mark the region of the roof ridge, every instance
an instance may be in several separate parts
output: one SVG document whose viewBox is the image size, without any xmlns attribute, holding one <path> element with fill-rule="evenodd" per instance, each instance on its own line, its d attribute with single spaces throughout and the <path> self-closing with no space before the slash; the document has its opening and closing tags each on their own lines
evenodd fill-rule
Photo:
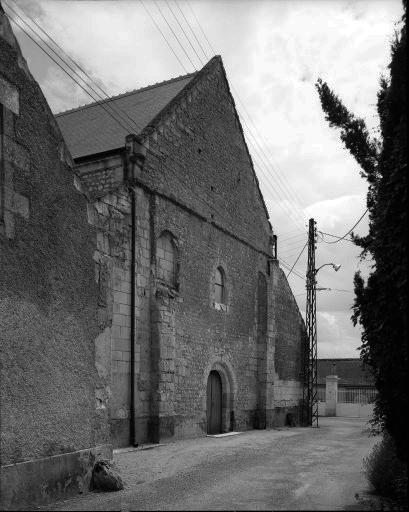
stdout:
<svg viewBox="0 0 409 512">
<path fill-rule="evenodd" d="M 126 96 L 163 86 L 163 85 L 167 85 L 189 77 L 192 77 L 200 72 L 200 70 L 185 75 L 181 75 L 159 82 L 123 93 L 120 93 L 101 100 L 92 102 L 87 104 L 54 114 L 54 117 L 58 117 L 91 107 L 92 107 L 101 103 L 107 103 Z"/>
</svg>

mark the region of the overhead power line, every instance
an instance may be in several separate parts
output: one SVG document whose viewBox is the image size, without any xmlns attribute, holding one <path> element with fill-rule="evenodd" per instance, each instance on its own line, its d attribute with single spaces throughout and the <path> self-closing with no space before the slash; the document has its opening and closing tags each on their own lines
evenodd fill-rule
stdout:
<svg viewBox="0 0 409 512">
<path fill-rule="evenodd" d="M 321 235 L 324 235 L 339 239 L 339 241 L 341 241 L 340 239 L 342 238 L 338 235 L 336 235 L 328 233 L 322 231 L 318 231 Z M 349 238 L 343 238 L 342 240 L 342 241 L 351 243 L 355 245 L 353 241 Z M 322 242 L 325 243 L 331 243 L 326 240 L 325 240 L 324 236 L 322 236 L 322 240 L 318 243 Z"/>
<path fill-rule="evenodd" d="M 136 126 L 137 132 L 143 129 L 139 126 L 128 116 L 134 126 L 128 124 L 124 124 L 124 118 L 121 119 L 117 110 L 113 107 L 111 103 L 104 100 L 101 101 L 97 99 L 81 84 L 51 55 L 42 47 L 40 43 L 33 38 L 24 28 L 24 27 L 8 14 L 10 20 L 18 26 L 25 34 L 31 40 L 68 76 L 97 104 L 106 111 L 108 115 L 128 133 L 134 132 Z M 71 69 L 67 63 L 56 51 L 51 48 L 37 32 L 24 21 L 22 17 L 11 8 L 5 0 L 4 4 L 18 16 L 42 42 L 48 46 L 59 59 L 70 69 Z M 214 203 L 210 203 L 202 196 L 201 201 L 218 214 L 220 219 L 224 220 L 229 223 L 215 206 Z M 164 163 L 162 163 L 163 167 L 173 173 L 173 178 L 175 179 L 188 188 L 191 186 L 188 183 L 180 177 L 174 174 L 171 168 Z M 143 142 L 142 145 L 146 148 L 147 153 L 155 155 Z M 82 79 L 85 85 L 93 90 L 86 81 L 87 80 Z M 28 19 L 32 20 L 27 14 Z M 106 107 L 110 109 L 109 111 Z"/>
<path fill-rule="evenodd" d="M 195 39 L 203 54 L 205 59 L 207 59 L 208 58 L 205 51 L 202 46 L 200 42 L 185 15 L 183 11 L 180 7 L 178 2 L 175 0 L 175 4 L 182 15 L 193 36 Z"/>
<path fill-rule="evenodd" d="M 365 211 L 357 221 L 343 236 L 338 238 L 339 239 L 329 242 L 325 242 L 329 244 L 334 244 L 339 242 L 340 241 L 345 239 L 353 230 L 361 221 L 364 217 L 368 211 L 368 209 L 365 210 Z M 332 236 L 334 235 L 329 235 Z"/>
<path fill-rule="evenodd" d="M 277 177 L 277 186 L 281 188 L 279 174 L 275 173 L 274 169 L 271 164 L 272 163 L 267 164 L 264 158 L 268 158 L 263 149 L 247 124 L 245 123 L 248 131 L 254 141 L 255 142 L 250 142 L 255 152 L 260 160 L 267 168 L 267 172 L 264 174 L 263 168 L 259 167 L 260 171 L 267 180 L 266 189 L 268 184 L 272 186 L 270 190 L 276 196 L 276 186 L 271 183 L 269 178 L 270 172 L 270 167 Z M 166 0 L 174 18 L 181 28 L 191 47 L 195 50 L 193 45 L 183 28 L 174 11 L 170 7 L 168 0 Z M 212 51 L 215 52 L 202 27 L 193 10 L 189 4 L 190 9 L 202 31 Z M 200 43 L 187 19 L 179 5 L 176 3 L 178 8 L 196 39 Z M 290 207 L 286 204 L 290 216 L 294 215 L 294 212 Z M 283 189 L 283 195 L 289 197 L 290 202 L 294 201 Z M 200 46 L 207 59 L 208 57 L 206 52 L 200 44 Z M 254 124 L 248 112 L 246 111 L 250 121 Z M 200 61 L 200 58 L 196 51 L 195 52 Z M 242 108 L 245 109 L 244 103 Z M 299 213 L 297 209 L 295 213 Z M 238 100 L 242 103 L 239 97 Z M 258 147 L 262 153 L 259 152 Z M 263 153 L 264 157 L 260 154 Z M 300 218 L 303 219 L 302 215 Z M 244 117 L 243 120 L 245 122 Z M 281 202 L 280 205 L 282 207 Z"/>
<path fill-rule="evenodd" d="M 280 257 L 278 257 L 278 259 L 283 265 L 287 270 L 291 269 L 291 265 Z M 293 271 L 292 273 L 303 280 L 304 282 L 306 281 L 305 277 L 302 276 L 298 271 L 294 270 Z"/>
<path fill-rule="evenodd" d="M 79 83 L 62 65 L 51 55 L 25 30 L 23 26 L 19 24 L 16 20 L 10 17 L 11 21 L 17 25 L 26 35 L 28 37 L 67 75 L 87 94 L 107 112 L 123 129 L 128 131 L 129 127 L 125 126 L 118 118 L 114 117 L 113 112 L 115 113 L 115 109 L 112 109 L 113 113 L 105 108 L 104 103 L 94 98 L 90 92 L 86 90 L 84 86 Z M 46 46 L 50 47 L 21 17 L 16 13 L 19 18 L 46 44 Z M 57 57 L 66 64 L 69 69 L 71 69 L 69 65 L 60 57 L 52 50 Z M 5 5 L 15 13 L 14 9 L 8 5 L 8 3 L 3 0 L 4 5 Z M 85 82 L 83 78 L 81 80 Z M 112 107 L 109 104 L 108 107 Z"/>
<path fill-rule="evenodd" d="M 318 288 L 315 290 L 320 291 L 334 291 L 341 292 L 354 293 L 354 291 L 350 290 L 337 289 L 331 288 Z M 307 292 L 305 292 L 298 294 L 294 295 L 294 297 L 303 296 L 301 295 L 306 295 Z"/>
<path fill-rule="evenodd" d="M 126 121 L 123 116 L 119 119 L 114 116 L 120 114 L 116 109 L 112 108 L 113 112 L 109 112 L 105 107 L 112 107 L 108 103 L 102 103 L 97 99 L 87 90 L 63 67 L 34 39 L 27 32 L 23 27 L 14 20 L 12 20 L 41 50 L 57 65 L 82 89 L 114 119 L 124 130 L 129 131 L 129 126 L 124 126 L 123 122 Z M 49 44 L 24 21 L 14 10 L 5 2 L 7 5 L 30 29 L 45 45 L 53 51 L 53 52 L 75 75 L 100 98 L 101 98 L 98 92 L 82 77 L 59 55 L 52 49 Z M 91 82 L 93 81 L 89 74 L 87 73 L 70 57 L 66 53 L 37 23 L 28 16 L 27 17 L 66 55 L 72 61 Z M 141 131 L 141 127 L 137 126 L 133 119 L 128 116 L 128 114 L 121 111 L 122 115 L 124 115 Z M 97 86 L 108 99 L 109 97 L 98 84 Z M 293 269 L 293 273 L 304 280 L 304 278 Z M 210 205 L 204 201 L 210 207 L 214 208 L 214 204 Z M 224 216 L 219 213 L 220 217 L 224 219 Z M 102 97 L 103 102 L 105 101 Z"/>
<path fill-rule="evenodd" d="M 103 96 L 93 87 L 63 58 L 21 17 L 5 0 L 4 4 L 33 32 L 62 63 L 82 81 L 84 85 L 93 91 L 103 104 L 102 108 L 113 117 L 112 114 L 118 115 L 122 123 L 119 123 L 123 128 L 129 130 L 130 126 L 128 123 L 130 121 L 138 130 L 142 130 L 127 113 L 116 107 L 115 108 L 105 100 L 111 98 L 108 94 L 78 63 L 74 61 L 56 41 L 32 18 L 26 14 L 26 16 L 63 54 L 68 60 L 86 76 L 88 80 L 96 86 L 101 92 Z M 70 74 L 43 48 L 14 20 L 11 20 L 17 24 L 32 41 L 56 64 L 88 95 L 96 102 L 101 103 L 96 99 Z M 117 122 L 119 120 L 112 118 Z M 122 125 L 125 122 L 127 126 Z"/>
<path fill-rule="evenodd" d="M 103 98 L 99 101 L 81 84 L 57 61 L 42 47 L 40 43 L 33 38 L 19 23 L 8 14 L 10 20 L 14 23 L 61 69 L 88 95 L 92 98 L 92 100 L 107 112 L 110 116 L 115 121 L 128 133 L 134 131 L 134 128 L 129 125 L 125 126 L 115 115 L 119 115 L 118 111 L 112 106 L 111 102 L 107 101 Z M 13 9 L 5 2 L 4 2 L 11 11 L 22 20 L 25 24 L 39 39 L 43 43 L 72 71 L 84 82 L 85 86 L 89 87 L 100 99 L 101 95 L 90 86 L 84 78 L 79 76 L 73 68 L 52 48 L 48 44 L 41 35 L 37 32 Z M 216 208 L 214 203 L 211 204 L 202 197 L 201 201 L 218 214 L 220 220 L 224 220 L 228 226 L 231 222 Z M 67 53 L 42 29 L 40 30 L 65 54 Z M 129 115 L 121 111 L 132 123 L 136 127 L 138 131 L 142 130 Z M 174 178 L 186 187 L 190 186 L 186 181 L 173 174 Z M 108 101 L 110 98 L 104 90 L 98 85 L 98 87 L 106 97 Z M 142 144 L 149 154 L 154 154 L 143 142 Z M 163 163 L 163 167 L 172 172 L 169 166 Z M 81 69 L 70 56 L 69 58 L 74 64 Z M 91 82 L 93 82 L 92 78 L 84 72 Z M 113 112 L 108 111 L 105 107 L 108 106 Z M 37 25 L 28 15 L 25 16 Z M 121 121 L 124 121 L 123 116 Z"/>
<path fill-rule="evenodd" d="M 268 162 L 267 167 L 268 167 L 267 176 L 268 176 L 271 170 L 276 177 L 278 187 L 282 190 L 284 197 L 287 196 L 291 202 L 296 203 L 300 201 L 295 198 L 291 198 L 291 194 L 295 196 L 293 192 L 292 194 L 286 183 L 282 178 L 279 173 L 276 172 L 271 162 L 271 154 L 269 158 L 246 122 L 242 114 L 242 119 L 249 134 L 255 142 L 251 144 L 253 148 L 262 162 Z M 187 4 L 212 53 L 216 54 L 215 50 L 208 38 L 189 1 Z M 238 100 L 257 133 L 259 137 L 262 137 L 239 95 L 233 84 L 230 84 Z M 303 213 L 299 215 L 303 226 L 305 220 L 305 216 Z M 295 213 L 299 214 L 302 210 L 295 209 Z M 294 212 L 289 208 L 289 214 L 293 215 Z M 263 137 L 266 148 L 267 146 L 265 139 Z M 273 185 L 272 190 L 274 191 L 275 187 Z M 260 171 L 264 174 L 261 167 Z M 204 52 L 207 58 L 208 58 L 206 52 Z M 240 114 L 240 112 L 237 108 L 238 114 Z M 183 15 L 183 11 L 179 8 Z M 287 191 L 285 190 L 287 186 Z M 262 157 L 260 153 L 262 153 Z"/>
<path fill-rule="evenodd" d="M 170 49 L 184 70 L 187 75 L 188 71 L 179 57 L 169 42 L 165 35 L 159 26 L 151 13 L 146 6 L 143 0 L 140 0 L 142 5 L 152 21 L 157 29 L 161 34 L 167 45 Z"/>
<path fill-rule="evenodd" d="M 298 234 L 291 236 L 283 238 L 280 238 L 280 243 L 287 242 L 289 240 L 291 240 L 297 238 L 303 238 L 305 237 L 305 233 L 301 234 Z"/>
<path fill-rule="evenodd" d="M 155 5 L 157 8 L 160 14 L 171 31 L 176 40 L 184 53 L 195 70 L 197 70 L 197 69 L 195 65 L 191 59 L 188 53 L 183 45 L 180 41 L 177 35 L 168 21 L 166 17 L 163 13 L 161 9 L 156 0 L 154 0 Z"/>
<path fill-rule="evenodd" d="M 306 247 L 308 243 L 308 240 L 307 240 L 301 251 L 296 259 L 289 272 L 287 275 L 287 279 L 292 272 L 295 266 L 302 254 Z"/>
<path fill-rule="evenodd" d="M 196 50 L 192 44 L 183 27 L 178 18 L 175 14 L 168 0 L 165 0 L 168 7 L 168 8 L 172 14 L 183 33 L 188 42 L 199 61 L 202 66 L 203 66 L 203 64 L 202 60 L 198 54 Z"/>
<path fill-rule="evenodd" d="M 270 171 L 275 172 L 273 166 L 272 168 L 271 163 L 267 164 L 265 158 L 266 156 L 264 150 L 259 144 L 256 138 L 246 123 L 247 129 L 253 140 L 248 140 L 254 150 L 254 153 L 261 162 L 258 168 L 267 181 L 263 181 L 267 189 L 280 200 L 281 199 L 276 190 L 277 187 L 281 187 L 279 180 L 280 180 L 280 176 L 276 172 L 277 180 L 277 185 L 272 184 L 269 177 L 271 175 Z M 176 1 L 175 2 L 178 8 L 178 9 L 184 18 L 204 54 L 207 59 L 209 58 L 199 40 L 196 36 L 194 30 Z M 200 25 L 201 30 L 205 37 L 212 52 L 216 53 L 205 33 L 191 6 L 189 4 L 189 7 L 198 25 Z M 174 18 L 178 24 L 182 29 L 185 36 L 188 40 L 190 45 L 194 50 L 194 45 L 190 40 L 183 28 L 173 9 L 170 9 Z M 294 210 L 284 203 L 290 217 L 294 215 Z M 285 198 L 287 194 L 284 189 L 283 194 Z M 290 196 L 289 198 L 290 203 L 294 201 Z M 266 166 L 266 173 L 263 169 L 263 165 Z M 260 153 L 264 151 L 264 158 Z M 284 208 L 281 202 L 279 207 Z M 249 120 L 252 121 L 248 113 Z M 293 221 L 297 224 L 294 217 Z M 298 228 L 301 233 L 302 229 Z M 197 57 L 200 58 L 195 51 Z M 246 120 L 243 118 L 244 124 Z M 296 209 L 295 213 L 299 213 Z M 243 107 L 245 109 L 244 104 Z"/>
</svg>

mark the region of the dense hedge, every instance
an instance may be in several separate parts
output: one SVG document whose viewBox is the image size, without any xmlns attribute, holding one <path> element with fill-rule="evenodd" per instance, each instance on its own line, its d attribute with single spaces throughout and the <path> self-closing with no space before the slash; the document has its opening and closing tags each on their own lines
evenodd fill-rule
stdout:
<svg viewBox="0 0 409 512">
<path fill-rule="evenodd" d="M 396 444 L 398 458 L 408 463 L 408 431 L 406 413 L 409 409 L 407 378 L 408 371 L 407 274 L 408 197 L 407 192 L 407 104 L 406 4 L 404 0 L 403 28 L 396 35 L 391 48 L 390 77 L 381 77 L 377 106 L 380 122 L 378 139 L 370 137 L 364 121 L 348 111 L 341 101 L 320 78 L 316 84 L 322 107 L 330 126 L 340 129 L 343 143 L 361 166 L 361 174 L 368 182 L 367 206 L 369 215 L 369 234 L 365 237 L 353 236 L 354 241 L 362 250 L 361 257 L 371 256 L 372 264 L 371 273 L 366 283 L 359 272 L 354 276 L 355 294 L 352 320 L 355 326 L 358 322 L 363 328 L 361 351 L 361 358 L 370 368 L 374 376 L 378 394 L 374 414 L 373 425 L 379 429 L 390 434 Z"/>
</svg>

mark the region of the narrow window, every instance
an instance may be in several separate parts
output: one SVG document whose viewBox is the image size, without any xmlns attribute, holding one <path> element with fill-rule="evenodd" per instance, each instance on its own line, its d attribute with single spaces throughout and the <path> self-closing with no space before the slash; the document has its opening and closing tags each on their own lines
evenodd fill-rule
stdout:
<svg viewBox="0 0 409 512">
<path fill-rule="evenodd" d="M 265 277 L 260 271 L 258 274 L 257 297 L 257 319 L 258 331 L 259 335 L 264 335 L 267 331 L 267 304 L 268 300 L 267 295 L 267 282 Z"/>
<path fill-rule="evenodd" d="M 156 250 L 157 277 L 164 282 L 172 287 L 176 287 L 177 275 L 177 251 L 173 241 L 172 236 L 169 232 L 165 232 L 157 239 Z"/>
<path fill-rule="evenodd" d="M 223 270 L 220 266 L 216 269 L 215 278 L 215 303 L 224 304 L 225 302 L 225 278 Z"/>
</svg>

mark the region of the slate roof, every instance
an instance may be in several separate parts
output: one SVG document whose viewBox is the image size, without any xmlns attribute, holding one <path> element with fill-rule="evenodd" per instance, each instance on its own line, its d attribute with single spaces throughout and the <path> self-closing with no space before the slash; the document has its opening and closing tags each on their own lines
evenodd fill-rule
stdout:
<svg viewBox="0 0 409 512">
<path fill-rule="evenodd" d="M 338 359 L 317 359 L 317 380 L 318 384 L 325 384 L 325 379 L 327 375 L 336 375 L 341 379 L 337 382 L 339 386 L 374 386 L 373 378 L 369 372 L 362 367 L 362 361 L 358 358 L 342 358 Z"/>
<path fill-rule="evenodd" d="M 81 107 L 56 114 L 56 119 L 66 142 L 74 159 L 121 148 L 125 145 L 125 136 L 131 133 L 140 133 L 171 101 L 194 77 L 198 73 L 192 73 L 113 97 L 103 102 L 105 109 L 98 103 L 92 103 Z M 126 126 L 123 127 L 117 123 L 106 110 L 110 110 L 110 106 L 125 113 L 121 116 L 126 119 L 120 122 Z M 137 126 L 133 125 L 127 116 L 133 120 Z"/>
</svg>

